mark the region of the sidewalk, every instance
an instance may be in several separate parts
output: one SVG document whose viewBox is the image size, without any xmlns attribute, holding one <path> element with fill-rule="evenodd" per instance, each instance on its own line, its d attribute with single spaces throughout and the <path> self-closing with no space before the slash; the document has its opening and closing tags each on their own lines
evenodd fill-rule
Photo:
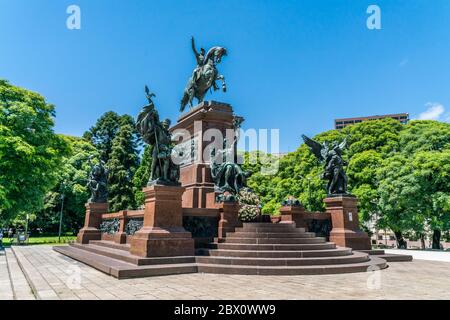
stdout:
<svg viewBox="0 0 450 320">
<path fill-rule="evenodd" d="M 0 249 L 0 300 L 35 300 L 35 297 L 30 287 L 28 282 L 23 273 L 20 267 L 14 254 L 10 248 L 6 248 L 4 249 Z"/>
<path fill-rule="evenodd" d="M 385 252 L 391 254 L 401 254 L 412 255 L 415 260 L 439 261 L 444 262 L 450 262 L 450 252 L 436 251 L 429 251 L 413 250 L 391 249 L 386 249 Z"/>
<path fill-rule="evenodd" d="M 118 280 L 88 266 L 66 257 L 53 251 L 51 246 L 13 247 L 16 255 L 39 299 L 66 299 L 70 300 L 87 299 L 99 299 L 103 300 L 116 299 L 161 299 L 166 300 L 193 299 L 197 300 L 206 299 L 259 299 L 352 299 L 450 299 L 450 265 L 446 262 L 416 260 L 409 262 L 389 263 L 389 268 L 382 271 L 331 275 L 273 276 L 258 276 L 207 274 L 200 273 Z"/>
<path fill-rule="evenodd" d="M 11 300 L 14 298 L 11 281 L 10 280 L 6 257 L 6 253 L 4 249 L 0 249 L 0 300 Z"/>
</svg>

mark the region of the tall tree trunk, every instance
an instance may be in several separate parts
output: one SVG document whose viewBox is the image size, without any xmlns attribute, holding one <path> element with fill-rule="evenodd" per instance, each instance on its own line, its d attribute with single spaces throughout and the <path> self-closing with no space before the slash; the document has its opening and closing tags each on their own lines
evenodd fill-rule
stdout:
<svg viewBox="0 0 450 320">
<path fill-rule="evenodd" d="M 425 242 L 425 238 L 424 234 L 422 234 L 420 235 L 421 245 L 421 249 L 424 250 L 425 250 L 426 247 Z"/>
<path fill-rule="evenodd" d="M 439 230 L 434 230 L 433 233 L 432 245 L 432 249 L 441 249 L 440 245 L 441 231 Z"/>
<path fill-rule="evenodd" d="M 395 236 L 396 238 L 397 244 L 397 248 L 400 249 L 407 249 L 407 243 L 404 239 L 401 231 L 394 231 Z"/>
</svg>

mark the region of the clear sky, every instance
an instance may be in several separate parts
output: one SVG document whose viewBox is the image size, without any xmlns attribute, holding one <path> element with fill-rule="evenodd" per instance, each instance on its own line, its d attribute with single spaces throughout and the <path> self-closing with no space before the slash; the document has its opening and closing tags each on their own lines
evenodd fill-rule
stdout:
<svg viewBox="0 0 450 320">
<path fill-rule="evenodd" d="M 0 0 L 0 78 L 8 79 L 11 83 L 39 92 L 57 107 L 56 132 L 79 136 L 92 125 L 101 114 L 109 110 L 136 115 L 145 101 L 143 88 L 146 83 L 157 95 L 156 104 L 162 117 L 177 120 L 180 99 L 195 62 L 190 46 L 190 36 L 195 35 L 199 47 L 226 46 L 229 54 L 218 67 L 228 82 L 228 93 L 214 93 L 206 98 L 231 103 L 236 113 L 246 118 L 244 128 L 280 128 L 281 151 L 293 151 L 300 143 L 301 133 L 312 135 L 333 128 L 333 118 L 404 112 L 409 112 L 412 118 L 436 118 L 448 122 L 450 107 L 450 1 L 446 0 L 320 0 L 294 1 L 284 0 L 262 1 L 240 0 L 202 1 L 180 0 L 158 1 L 137 0 Z M 369 30 L 366 26 L 367 8 L 371 3 L 381 7 L 382 30 Z M 66 28 L 67 6 L 75 4 L 81 8 L 81 30 L 70 30 Z"/>
</svg>

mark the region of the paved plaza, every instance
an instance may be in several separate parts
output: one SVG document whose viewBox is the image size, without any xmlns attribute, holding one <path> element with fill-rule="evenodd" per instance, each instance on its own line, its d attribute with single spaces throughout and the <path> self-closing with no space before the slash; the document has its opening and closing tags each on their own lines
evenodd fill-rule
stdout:
<svg viewBox="0 0 450 320">
<path fill-rule="evenodd" d="M 376 272 L 330 275 L 300 276 L 256 276 L 201 274 L 187 274 L 136 279 L 118 280 L 90 267 L 54 252 L 51 246 L 31 246 L 27 247 L 16 247 L 0 252 L 0 299 L 118 299 L 299 299 L 450 299 L 450 262 L 418 260 L 412 262 L 390 263 L 388 269 Z"/>
</svg>

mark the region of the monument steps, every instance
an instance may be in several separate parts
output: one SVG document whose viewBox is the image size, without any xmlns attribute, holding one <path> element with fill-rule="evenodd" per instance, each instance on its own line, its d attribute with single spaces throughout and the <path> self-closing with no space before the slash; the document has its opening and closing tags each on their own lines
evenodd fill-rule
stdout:
<svg viewBox="0 0 450 320">
<path fill-rule="evenodd" d="M 225 243 L 230 243 L 230 244 L 234 243 L 243 244 L 312 244 L 325 243 L 326 239 L 322 237 L 308 238 L 301 237 L 297 238 L 242 238 L 232 237 L 230 238 L 226 238 Z"/>
<path fill-rule="evenodd" d="M 274 227 L 267 226 L 271 223 L 265 223 L 265 226 L 252 226 L 246 226 L 246 223 L 244 223 L 244 226 L 235 228 L 235 232 L 247 232 L 268 233 L 277 233 L 281 232 L 286 233 L 299 233 L 303 234 L 306 232 L 304 228 L 296 228 L 294 227 L 296 226 L 291 223 L 287 224 L 274 224 L 273 223 Z"/>
<path fill-rule="evenodd" d="M 299 266 L 253 266 L 231 265 L 206 264 L 198 263 L 198 272 L 208 273 L 227 274 L 254 275 L 307 275 L 330 274 L 335 274 L 361 272 L 365 272 L 383 269 L 387 267 L 386 261 L 376 257 L 370 257 L 370 260 L 366 262 L 345 264 L 327 265 Z"/>
<path fill-rule="evenodd" d="M 239 250 L 210 249 L 197 249 L 197 255 L 204 256 L 214 256 L 237 257 L 241 257 L 245 258 L 249 257 L 260 258 L 293 258 L 316 257 L 330 257 L 350 255 L 352 254 L 352 249 L 348 248 L 341 248 L 322 250 L 315 250 L 293 251 L 277 251 Z"/>
<path fill-rule="evenodd" d="M 287 232 L 270 232 L 272 233 L 266 232 L 233 232 L 235 233 L 230 233 L 227 235 L 227 239 L 236 238 L 311 238 L 316 237 L 315 233 L 309 232 L 295 232 L 291 233 Z"/>
<path fill-rule="evenodd" d="M 252 257 L 248 258 L 238 257 L 210 256 L 196 257 L 196 262 L 204 264 L 234 265 L 264 266 L 300 266 L 323 265 L 348 264 L 366 262 L 370 259 L 368 255 L 363 253 L 353 253 L 355 254 L 344 256 L 325 257 L 295 258 L 256 258 Z"/>
<path fill-rule="evenodd" d="M 244 223 L 242 227 L 236 228 L 237 232 L 229 232 L 226 237 L 209 244 L 207 248 L 197 250 L 198 272 L 223 273 L 227 274 L 270 275 L 329 274 L 334 273 L 365 272 L 374 268 L 377 270 L 387 267 L 386 261 L 363 252 L 353 252 L 351 248 L 337 247 L 335 243 L 326 241 L 324 237 L 316 237 L 314 233 L 306 232 L 304 228 L 298 228 L 293 222 L 280 224 L 262 223 Z M 285 238 L 281 235 L 290 235 Z"/>
<path fill-rule="evenodd" d="M 311 250 L 332 249 L 337 248 L 335 244 L 331 242 L 318 243 L 310 244 L 250 244 L 234 243 L 230 243 L 224 242 L 226 243 L 211 243 L 207 246 L 212 249 L 250 250 L 280 250 L 284 251 L 291 250 Z"/>
<path fill-rule="evenodd" d="M 381 249 L 377 249 L 373 250 L 358 250 L 358 251 L 366 253 L 372 256 L 375 256 L 383 259 L 387 261 L 388 262 L 409 262 L 413 260 L 413 258 L 411 255 L 399 254 L 391 254 L 385 253 L 385 251 Z"/>
<path fill-rule="evenodd" d="M 95 244 L 82 245 L 80 244 L 74 243 L 69 245 L 82 250 L 83 250 L 115 259 L 121 260 L 130 263 L 137 265 L 150 265 L 163 264 L 186 263 L 195 263 L 195 257 L 191 256 L 185 257 L 159 257 L 145 258 L 130 254 L 129 252 L 123 250 L 119 250 Z"/>
<path fill-rule="evenodd" d="M 174 274 L 195 273 L 198 271 L 196 263 L 182 263 L 160 264 L 138 266 L 134 264 L 95 253 L 72 246 L 55 246 L 53 249 L 57 252 L 95 268 L 96 269 L 119 279 L 154 276 L 169 275 Z"/>
<path fill-rule="evenodd" d="M 112 241 L 104 240 L 92 240 L 88 243 L 90 244 L 94 244 L 100 246 L 108 247 L 109 248 L 121 250 L 125 251 L 129 251 L 130 249 L 130 244 L 119 244 Z"/>
</svg>

